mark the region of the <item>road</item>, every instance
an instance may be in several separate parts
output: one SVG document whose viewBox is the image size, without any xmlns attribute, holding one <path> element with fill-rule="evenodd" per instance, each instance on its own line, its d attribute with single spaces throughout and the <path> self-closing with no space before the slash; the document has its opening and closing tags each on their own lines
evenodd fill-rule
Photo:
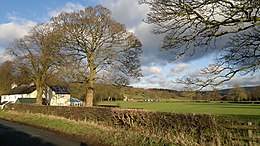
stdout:
<svg viewBox="0 0 260 146">
<path fill-rule="evenodd" d="M 75 141 L 67 139 L 54 133 L 48 131 L 35 128 L 28 126 L 18 124 L 0 119 L 0 146 L 87 146 L 87 145 L 80 142 Z"/>
</svg>

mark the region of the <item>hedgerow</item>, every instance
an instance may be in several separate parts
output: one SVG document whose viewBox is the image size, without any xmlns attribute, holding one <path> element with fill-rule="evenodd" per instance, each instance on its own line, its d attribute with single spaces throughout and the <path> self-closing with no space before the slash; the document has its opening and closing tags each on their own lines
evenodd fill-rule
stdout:
<svg viewBox="0 0 260 146">
<path fill-rule="evenodd" d="M 69 119 L 80 121 L 84 121 L 93 122 L 107 126 L 140 132 L 142 134 L 160 138 L 162 141 L 166 141 L 183 145 L 221 145 L 230 143 L 231 139 L 229 133 L 218 123 L 222 122 L 216 116 L 203 114 L 180 114 L 164 112 L 155 112 L 137 109 L 121 109 L 117 108 L 95 107 L 74 107 L 52 106 L 42 106 L 27 104 L 10 104 L 6 106 L 6 109 L 22 112 L 37 113 L 41 113 L 47 115 L 52 115 L 62 117 Z"/>
</svg>

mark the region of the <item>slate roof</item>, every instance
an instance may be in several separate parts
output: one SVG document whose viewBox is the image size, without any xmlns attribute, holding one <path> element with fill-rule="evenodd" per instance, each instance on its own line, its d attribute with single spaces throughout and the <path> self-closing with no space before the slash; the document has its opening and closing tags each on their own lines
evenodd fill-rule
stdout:
<svg viewBox="0 0 260 146">
<path fill-rule="evenodd" d="M 70 102 L 84 102 L 75 98 L 70 98 Z"/>
<path fill-rule="evenodd" d="M 57 94 L 71 94 L 68 88 L 64 86 L 53 85 L 48 87 L 52 88 L 50 89 L 52 90 Z"/>
<path fill-rule="evenodd" d="M 36 86 L 35 85 L 31 86 L 26 85 L 22 85 L 18 87 L 16 87 L 14 88 L 7 92 L 8 93 L 2 94 L 4 95 L 8 95 L 23 94 L 27 94 L 31 93 L 36 90 Z"/>
</svg>

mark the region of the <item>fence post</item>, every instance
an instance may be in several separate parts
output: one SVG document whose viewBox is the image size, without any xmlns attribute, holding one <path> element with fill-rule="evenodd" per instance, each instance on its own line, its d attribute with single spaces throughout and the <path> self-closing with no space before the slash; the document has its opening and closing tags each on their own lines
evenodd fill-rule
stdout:
<svg viewBox="0 0 260 146">
<path fill-rule="evenodd" d="M 253 136 L 253 132 L 249 127 L 248 131 L 249 142 L 248 140 L 248 142 L 249 146 L 253 146 L 253 141 L 252 143 L 251 139 Z M 248 127 L 252 126 L 252 122 L 248 122 L 248 126 L 250 126 Z"/>
</svg>

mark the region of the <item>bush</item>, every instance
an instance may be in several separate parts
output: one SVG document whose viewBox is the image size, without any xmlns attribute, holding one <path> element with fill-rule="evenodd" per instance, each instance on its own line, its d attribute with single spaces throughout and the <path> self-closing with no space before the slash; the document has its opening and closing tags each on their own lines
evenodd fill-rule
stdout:
<svg viewBox="0 0 260 146">
<path fill-rule="evenodd" d="M 40 113 L 48 115 L 58 116 L 80 121 L 92 121 L 96 123 L 117 128 L 122 128 L 126 130 L 132 130 L 148 135 L 159 137 L 162 141 L 166 140 L 183 145 L 200 145 L 204 144 L 215 145 L 220 145 L 224 143 L 221 139 L 222 136 L 227 142 L 228 136 L 223 128 L 217 124 L 216 117 L 210 115 L 188 114 L 180 114 L 161 112 L 154 112 L 142 110 L 132 109 L 125 109 L 102 107 L 73 107 L 51 106 L 41 106 L 25 104 L 10 104 L 6 106 L 6 109 L 13 110 L 21 112 Z"/>
</svg>

